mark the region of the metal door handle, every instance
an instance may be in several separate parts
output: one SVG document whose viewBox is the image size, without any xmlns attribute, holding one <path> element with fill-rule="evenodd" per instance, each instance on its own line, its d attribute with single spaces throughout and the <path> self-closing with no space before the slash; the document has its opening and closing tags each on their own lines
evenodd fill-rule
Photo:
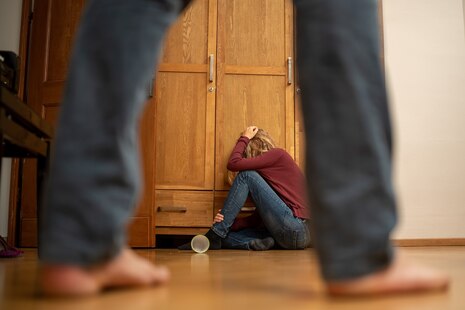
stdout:
<svg viewBox="0 0 465 310">
<path fill-rule="evenodd" d="M 293 82 L 292 70 L 292 66 L 293 60 L 292 62 L 292 57 L 288 57 L 287 61 L 288 69 L 288 85 L 291 85 Z"/>
<path fill-rule="evenodd" d="M 209 56 L 209 82 L 213 82 L 214 78 L 213 73 L 214 75 L 214 56 L 215 55 L 211 54 Z"/>
</svg>

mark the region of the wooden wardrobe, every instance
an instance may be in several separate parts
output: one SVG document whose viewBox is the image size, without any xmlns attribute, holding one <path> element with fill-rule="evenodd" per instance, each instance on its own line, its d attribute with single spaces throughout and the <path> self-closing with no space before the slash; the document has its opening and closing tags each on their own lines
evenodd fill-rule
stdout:
<svg viewBox="0 0 465 310">
<path fill-rule="evenodd" d="M 250 125 L 256 125 L 268 131 L 280 147 L 285 148 L 301 165 L 303 132 L 296 106 L 294 39 L 294 8 L 291 0 L 197 0 L 182 14 L 167 36 L 158 69 L 154 74 L 152 89 L 148 90 L 148 103 L 143 116 L 141 130 L 142 163 L 144 167 L 145 190 L 139 206 L 129 226 L 130 245 L 145 247 L 155 246 L 155 234 L 195 234 L 205 232 L 211 224 L 216 210 L 220 208 L 227 194 L 226 165 L 230 152 L 243 129 Z M 31 35 L 27 103 L 49 121 L 55 122 L 59 109 L 73 39 L 85 0 L 42 0 L 35 2 Z M 19 242 L 21 246 L 34 246 L 36 242 L 36 211 L 33 161 L 26 161 L 24 168 Z"/>
<path fill-rule="evenodd" d="M 155 196 L 154 215 L 157 234 L 191 234 L 204 232 L 211 225 L 215 210 L 221 207 L 229 187 L 226 181 L 226 166 L 230 153 L 242 131 L 249 125 L 256 125 L 268 131 L 275 139 L 278 145 L 294 155 L 296 150 L 294 87 L 293 1 L 279 0 L 198 0 L 180 18 L 167 37 L 158 72 L 155 79 L 155 149 Z"/>
</svg>

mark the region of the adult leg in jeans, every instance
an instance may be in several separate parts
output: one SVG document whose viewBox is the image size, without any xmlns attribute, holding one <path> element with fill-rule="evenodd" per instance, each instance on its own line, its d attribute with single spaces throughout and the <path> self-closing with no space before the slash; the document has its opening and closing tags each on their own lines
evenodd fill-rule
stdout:
<svg viewBox="0 0 465 310">
<path fill-rule="evenodd" d="M 302 106 L 305 120 L 307 144 L 307 171 L 313 219 L 314 242 L 321 264 L 322 273 L 332 293 L 371 293 L 440 288 L 447 284 L 446 278 L 429 270 L 406 264 L 395 258 L 389 239 L 390 233 L 396 222 L 396 208 L 391 176 L 391 133 L 383 74 L 380 63 L 377 9 L 377 0 L 353 0 L 349 1 L 331 0 L 296 0 L 297 12 L 299 76 L 302 87 Z"/>
<path fill-rule="evenodd" d="M 308 230 L 305 224 L 300 220 L 294 217 L 290 209 L 280 198 L 262 177 L 255 171 L 242 171 L 236 177 L 221 211 L 225 219 L 222 222 L 216 223 L 212 226 L 212 230 L 219 236 L 223 238 L 227 238 L 229 230 L 248 196 L 250 194 L 263 221 L 267 229 L 278 244 L 284 248 L 289 249 L 296 249 L 308 247 L 310 243 L 310 239 Z"/>
<path fill-rule="evenodd" d="M 146 95 L 146 86 L 152 74 L 165 31 L 185 5 L 185 0 L 92 0 L 88 5 L 78 32 L 56 138 L 54 154 L 45 200 L 41 238 L 41 260 L 44 266 L 42 276 L 42 289 L 48 294 L 69 294 L 73 295 L 94 293 L 106 287 L 126 285 L 145 285 L 166 281 L 169 275 L 166 269 L 155 267 L 138 257 L 126 247 L 125 226 L 136 202 L 140 187 L 137 124 Z"/>
</svg>

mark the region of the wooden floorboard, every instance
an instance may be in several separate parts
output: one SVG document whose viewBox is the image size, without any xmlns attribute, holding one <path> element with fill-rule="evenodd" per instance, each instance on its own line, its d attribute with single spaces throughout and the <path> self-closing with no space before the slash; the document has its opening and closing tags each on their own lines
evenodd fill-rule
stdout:
<svg viewBox="0 0 465 310">
<path fill-rule="evenodd" d="M 99 296 L 81 299 L 58 299 L 42 298 L 37 295 L 35 283 L 38 269 L 37 251 L 27 248 L 23 257 L 12 259 L 0 259 L 0 309 L 5 310 L 39 309 L 56 310 L 80 309 L 87 310 L 99 309 L 104 310 L 123 309 L 127 310 L 150 309 L 233 309 L 237 310 L 256 309 L 370 309 L 378 310 L 387 309 L 441 309 L 465 309 L 465 246 L 446 247 L 402 248 L 401 251 L 408 257 L 420 263 L 429 265 L 450 274 L 453 283 L 447 292 L 428 294 L 412 294 L 392 297 L 357 299 L 332 299 L 326 295 L 318 275 L 317 262 L 313 251 L 277 251 L 255 252 L 230 250 L 210 251 L 204 254 L 168 249 L 137 250 L 139 254 L 158 264 L 165 264 L 171 269 L 172 279 L 170 283 L 162 287 L 107 292 Z"/>
</svg>

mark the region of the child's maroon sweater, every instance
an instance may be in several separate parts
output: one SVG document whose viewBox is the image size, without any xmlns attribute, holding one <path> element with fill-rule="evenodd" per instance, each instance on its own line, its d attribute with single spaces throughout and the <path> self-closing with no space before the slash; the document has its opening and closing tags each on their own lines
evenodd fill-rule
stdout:
<svg viewBox="0 0 465 310">
<path fill-rule="evenodd" d="M 227 167 L 230 171 L 256 170 L 291 210 L 296 218 L 306 219 L 310 218 L 307 202 L 305 188 L 305 179 L 302 173 L 290 155 L 284 149 L 275 148 L 256 157 L 252 158 L 243 158 L 244 151 L 250 140 L 246 137 L 242 135 L 237 142 L 230 156 Z M 236 230 L 257 225 L 257 216 L 256 214 L 249 217 L 237 219 L 233 225 L 232 230 Z"/>
</svg>

